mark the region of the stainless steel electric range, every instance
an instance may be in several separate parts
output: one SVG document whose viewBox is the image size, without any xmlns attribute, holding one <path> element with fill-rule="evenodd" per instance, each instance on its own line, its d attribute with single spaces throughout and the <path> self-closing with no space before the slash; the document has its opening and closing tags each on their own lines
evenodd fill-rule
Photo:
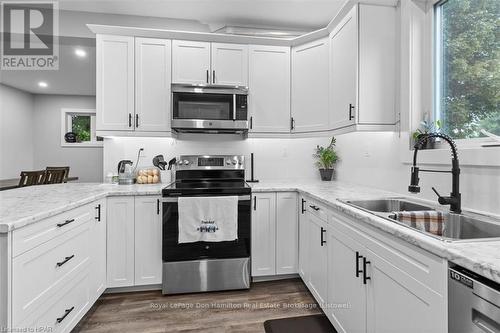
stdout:
<svg viewBox="0 0 500 333">
<path fill-rule="evenodd" d="M 162 215 L 163 230 L 162 243 L 163 271 L 163 294 L 169 294 L 239 289 L 246 289 L 250 287 L 251 203 L 251 189 L 245 181 L 244 157 L 228 155 L 196 156 L 181 156 L 178 160 L 175 173 L 176 181 L 162 190 Z M 180 197 L 219 197 L 222 196 L 238 196 L 237 221 L 237 239 L 233 241 L 179 243 L 179 218 L 178 201 Z"/>
</svg>

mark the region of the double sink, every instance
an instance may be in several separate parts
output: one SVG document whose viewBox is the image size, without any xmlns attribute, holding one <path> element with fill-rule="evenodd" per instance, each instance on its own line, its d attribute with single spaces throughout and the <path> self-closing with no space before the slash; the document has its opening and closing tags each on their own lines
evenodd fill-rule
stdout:
<svg viewBox="0 0 500 333">
<path fill-rule="evenodd" d="M 405 198 L 382 198 L 384 199 L 364 200 L 345 200 L 339 199 L 339 201 L 372 214 L 386 219 L 390 221 L 442 240 L 448 241 L 471 240 L 495 240 L 500 239 L 500 221 L 488 216 L 467 212 L 461 214 L 457 214 L 449 212 L 443 212 L 444 216 L 444 226 L 442 235 L 436 235 L 426 231 L 421 230 L 401 222 L 396 219 L 394 212 L 409 211 L 407 212 L 430 211 L 436 211 L 436 208 L 414 202 Z"/>
</svg>

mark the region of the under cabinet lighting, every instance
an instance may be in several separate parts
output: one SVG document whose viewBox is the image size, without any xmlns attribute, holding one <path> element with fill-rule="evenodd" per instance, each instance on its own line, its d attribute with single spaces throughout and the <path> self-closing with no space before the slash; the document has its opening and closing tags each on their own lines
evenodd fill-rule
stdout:
<svg viewBox="0 0 500 333">
<path fill-rule="evenodd" d="M 38 81 L 38 86 L 42 88 L 47 88 L 48 86 L 47 82 L 41 81 L 39 83 Z"/>
<path fill-rule="evenodd" d="M 86 57 L 87 53 L 86 51 L 80 48 L 76 48 L 75 51 L 75 55 L 81 58 Z"/>
</svg>

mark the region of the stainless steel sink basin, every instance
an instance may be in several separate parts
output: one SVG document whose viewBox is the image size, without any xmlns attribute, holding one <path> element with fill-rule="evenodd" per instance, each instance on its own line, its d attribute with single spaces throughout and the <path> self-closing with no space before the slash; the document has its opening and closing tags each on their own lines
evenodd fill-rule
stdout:
<svg viewBox="0 0 500 333">
<path fill-rule="evenodd" d="M 500 220 L 489 216 L 477 214 L 469 212 L 464 212 L 461 214 L 456 214 L 448 212 L 444 213 L 445 220 L 442 235 L 436 235 L 426 231 L 420 230 L 397 220 L 392 212 L 403 211 L 408 211 L 441 210 L 434 207 L 422 205 L 403 198 L 383 198 L 385 199 L 363 200 L 338 200 L 359 209 L 366 211 L 372 214 L 417 231 L 432 237 L 447 241 L 484 240 L 500 240 Z"/>
<path fill-rule="evenodd" d="M 385 212 L 389 213 L 397 211 L 415 211 L 434 210 L 433 208 L 412 202 L 408 201 L 404 199 L 392 198 L 386 199 L 364 200 L 349 200 L 343 201 L 351 205 L 368 211 L 375 212 Z"/>
</svg>

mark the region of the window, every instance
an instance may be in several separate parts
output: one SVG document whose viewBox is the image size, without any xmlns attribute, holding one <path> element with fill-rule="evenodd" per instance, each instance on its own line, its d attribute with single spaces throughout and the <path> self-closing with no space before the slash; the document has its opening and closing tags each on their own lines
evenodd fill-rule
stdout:
<svg viewBox="0 0 500 333">
<path fill-rule="evenodd" d="M 95 118 L 96 118 L 95 110 L 81 109 L 61 109 L 61 145 L 66 147 L 71 146 L 102 146 L 102 138 L 96 136 L 96 127 L 95 129 L 96 122 Z"/>
<path fill-rule="evenodd" d="M 436 119 L 440 119 L 442 126 L 442 131 L 456 139 L 471 139 L 485 136 L 481 131 L 482 129 L 500 136 L 500 0 L 448 0 L 439 2 L 435 6 L 436 22 L 435 26 L 436 46 L 435 70 L 436 80 L 435 105 Z"/>
</svg>

